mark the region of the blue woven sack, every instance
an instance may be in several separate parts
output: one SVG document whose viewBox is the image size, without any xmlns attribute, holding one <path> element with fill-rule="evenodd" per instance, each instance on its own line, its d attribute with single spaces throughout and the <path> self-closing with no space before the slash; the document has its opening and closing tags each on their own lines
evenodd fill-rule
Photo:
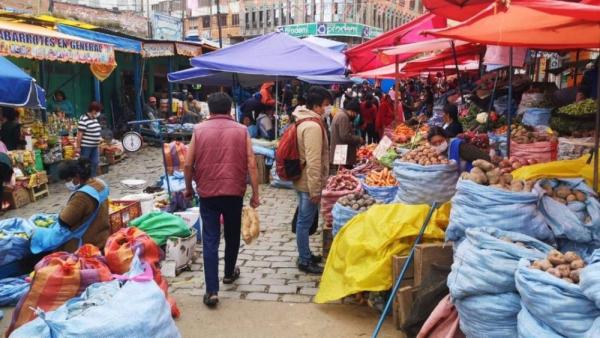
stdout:
<svg viewBox="0 0 600 338">
<path fill-rule="evenodd" d="M 372 196 L 375 200 L 384 204 L 388 204 L 393 202 L 396 197 L 398 189 L 398 186 L 384 187 L 378 187 L 370 186 L 366 184 L 361 179 L 362 186 L 368 195 Z"/>
<path fill-rule="evenodd" d="M 478 184 L 469 180 L 462 179 L 458 181 L 456 194 L 452 199 L 452 206 L 449 223 L 446 233 L 446 240 L 458 241 L 463 238 L 466 229 L 488 226 L 507 231 L 519 232 L 543 241 L 550 243 L 554 241 L 554 237 L 543 216 L 539 211 L 537 206 L 539 198 L 539 194 L 535 192 L 512 192 Z"/>
<path fill-rule="evenodd" d="M 30 287 L 30 284 L 22 277 L 12 277 L 8 278 L 0 279 L 0 307 L 7 306 L 15 306 L 24 294 L 26 294 Z"/>
<path fill-rule="evenodd" d="M 332 233 L 334 237 L 340 230 L 344 225 L 360 212 L 353 209 L 345 206 L 343 206 L 339 203 L 335 203 L 335 204 L 332 210 L 332 215 L 333 219 L 332 226 Z"/>
<path fill-rule="evenodd" d="M 32 234 L 32 227 L 28 220 L 21 218 L 7 218 L 9 219 L 0 220 L 0 267 L 7 264 L 18 261 L 30 255 L 30 238 Z"/>
<path fill-rule="evenodd" d="M 552 109 L 548 108 L 529 108 L 524 111 L 522 122 L 523 124 L 535 127 L 536 126 L 549 126 L 551 115 Z"/>
<path fill-rule="evenodd" d="M 394 161 L 394 175 L 399 185 L 396 196 L 395 202 L 406 204 L 431 204 L 434 202 L 444 203 L 450 200 L 455 193 L 456 189 L 455 187 L 459 176 L 457 164 L 452 160 L 450 164 L 444 165 L 430 165 L 426 166 L 400 161 Z"/>
</svg>

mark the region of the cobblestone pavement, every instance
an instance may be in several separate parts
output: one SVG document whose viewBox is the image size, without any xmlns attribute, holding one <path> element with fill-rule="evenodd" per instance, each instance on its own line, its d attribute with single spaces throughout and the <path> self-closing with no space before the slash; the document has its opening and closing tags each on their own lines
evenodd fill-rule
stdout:
<svg viewBox="0 0 600 338">
<path fill-rule="evenodd" d="M 249 246 L 242 243 L 238 260 L 242 276 L 232 285 L 221 285 L 220 297 L 226 298 L 297 303 L 311 302 L 318 289 L 319 277 L 301 273 L 296 267 L 297 252 L 294 234 L 290 231 L 290 224 L 296 204 L 296 195 L 292 190 L 278 189 L 263 185 L 261 189 L 261 198 L 262 206 L 258 209 L 261 223 L 261 234 L 258 240 Z M 109 173 L 101 177 L 111 186 L 111 198 L 115 199 L 132 192 L 122 186 L 119 181 L 128 178 L 144 179 L 150 184 L 158 179 L 163 173 L 159 148 L 144 148 L 140 152 L 130 155 L 120 163 L 110 167 Z M 190 271 L 184 271 L 179 276 L 170 279 L 171 291 L 174 295 L 184 295 L 199 296 L 204 294 L 204 281 L 201 251 L 201 245 L 198 244 Z M 50 197 L 6 213 L 3 217 L 28 217 L 37 212 L 57 213 L 70 195 L 62 183 L 50 184 Z M 311 248 L 314 253 L 321 253 L 321 234 L 319 230 L 315 235 L 311 236 Z M 224 242 L 220 247 L 220 257 L 223 257 Z M 219 269 L 222 279 L 223 269 L 222 260 Z"/>
</svg>

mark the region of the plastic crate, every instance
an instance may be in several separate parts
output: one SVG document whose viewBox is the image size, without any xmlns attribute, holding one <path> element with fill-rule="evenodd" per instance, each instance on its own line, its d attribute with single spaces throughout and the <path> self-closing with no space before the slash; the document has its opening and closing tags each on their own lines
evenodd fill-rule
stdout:
<svg viewBox="0 0 600 338">
<path fill-rule="evenodd" d="M 112 234 L 123 228 L 127 226 L 130 220 L 136 219 L 142 215 L 141 206 L 140 201 L 122 201 L 114 200 L 109 203 L 114 207 L 118 207 L 117 211 L 113 211 L 109 216 L 110 222 L 110 233 Z"/>
</svg>

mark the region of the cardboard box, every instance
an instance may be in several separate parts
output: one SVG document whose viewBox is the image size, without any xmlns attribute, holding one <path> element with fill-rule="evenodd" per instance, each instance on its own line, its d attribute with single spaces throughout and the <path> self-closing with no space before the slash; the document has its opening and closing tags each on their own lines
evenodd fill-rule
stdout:
<svg viewBox="0 0 600 338">
<path fill-rule="evenodd" d="M 175 277 L 180 272 L 187 268 L 191 267 L 194 252 L 197 241 L 196 236 L 196 232 L 193 228 L 189 237 L 182 238 L 178 237 L 168 237 L 165 247 L 165 259 L 161 265 L 161 273 L 167 277 Z"/>
<path fill-rule="evenodd" d="M 27 189 L 21 187 L 14 189 L 5 187 L 3 194 L 3 200 L 8 201 L 11 209 L 17 209 L 22 207 L 30 203 L 31 201 L 29 193 Z"/>
</svg>

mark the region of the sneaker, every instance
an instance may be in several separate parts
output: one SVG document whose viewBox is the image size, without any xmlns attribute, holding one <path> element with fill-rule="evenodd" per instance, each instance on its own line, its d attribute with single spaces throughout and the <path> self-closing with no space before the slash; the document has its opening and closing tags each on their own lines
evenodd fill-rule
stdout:
<svg viewBox="0 0 600 338">
<path fill-rule="evenodd" d="M 319 275 L 323 273 L 323 268 L 316 264 L 316 263 L 311 262 L 307 264 L 298 263 L 298 269 L 303 272 L 310 274 L 317 274 Z"/>
<path fill-rule="evenodd" d="M 323 257 L 319 255 L 315 255 L 311 254 L 311 262 L 317 264 L 322 262 L 323 261 Z"/>
<path fill-rule="evenodd" d="M 204 304 L 208 307 L 211 308 L 215 308 L 219 301 L 217 293 L 213 293 L 209 294 L 208 293 L 204 295 L 203 300 Z"/>
<path fill-rule="evenodd" d="M 240 277 L 240 271 L 239 267 L 236 267 L 234 271 L 234 275 L 230 277 L 224 277 L 223 280 L 223 284 L 231 284 Z"/>
</svg>

